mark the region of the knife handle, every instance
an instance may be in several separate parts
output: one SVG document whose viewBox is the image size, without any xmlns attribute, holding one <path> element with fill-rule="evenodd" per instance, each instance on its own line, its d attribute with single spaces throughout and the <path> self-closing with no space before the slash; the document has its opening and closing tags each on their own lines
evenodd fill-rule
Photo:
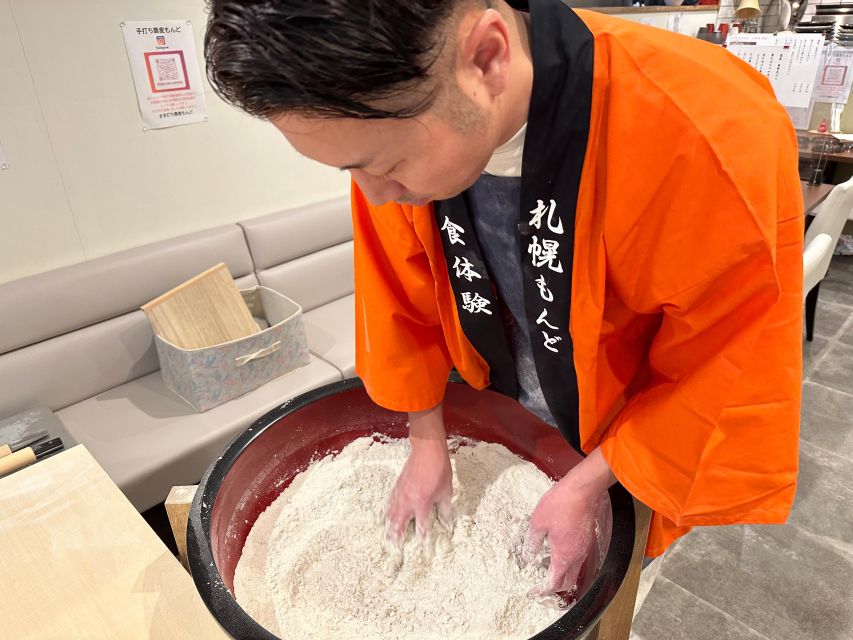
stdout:
<svg viewBox="0 0 853 640">
<path fill-rule="evenodd" d="M 0 446 L 0 458 L 2 458 L 11 454 L 12 453 L 11 448 L 7 443 L 6 445 L 4 445 Z"/>
<path fill-rule="evenodd" d="M 10 474 L 35 462 L 36 456 L 31 447 L 27 447 L 4 457 L 0 459 L 0 477 Z"/>
</svg>

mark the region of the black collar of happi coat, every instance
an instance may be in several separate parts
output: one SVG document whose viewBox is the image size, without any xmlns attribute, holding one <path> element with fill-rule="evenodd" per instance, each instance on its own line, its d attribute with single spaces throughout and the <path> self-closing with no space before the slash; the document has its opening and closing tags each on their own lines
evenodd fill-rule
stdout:
<svg viewBox="0 0 853 640">
<path fill-rule="evenodd" d="M 575 213 L 588 136 L 592 95 L 593 59 L 593 36 L 578 16 L 560 0 L 531 0 L 520 5 L 529 5 L 534 78 L 522 162 L 521 203 L 518 222 L 526 315 L 536 369 L 546 403 L 563 435 L 576 450 L 581 451 L 578 423 L 578 392 L 571 337 L 569 333 Z M 434 209 L 461 324 L 464 334 L 490 366 L 490 389 L 518 398 L 518 386 L 512 354 L 499 314 L 497 297 L 478 244 L 470 215 L 470 194 L 466 192 L 435 204 Z"/>
</svg>

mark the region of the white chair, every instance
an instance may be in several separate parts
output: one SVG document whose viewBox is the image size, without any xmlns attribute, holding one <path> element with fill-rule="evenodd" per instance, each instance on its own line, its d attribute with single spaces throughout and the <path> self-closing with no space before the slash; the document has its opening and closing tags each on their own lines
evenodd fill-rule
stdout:
<svg viewBox="0 0 853 640">
<path fill-rule="evenodd" d="M 853 210 L 853 177 L 846 182 L 835 187 L 817 211 L 812 222 L 806 231 L 804 245 L 804 287 L 803 292 L 806 308 L 806 332 L 808 341 L 813 340 L 814 322 L 820 283 L 826 274 L 837 242 L 848 216 Z"/>
</svg>

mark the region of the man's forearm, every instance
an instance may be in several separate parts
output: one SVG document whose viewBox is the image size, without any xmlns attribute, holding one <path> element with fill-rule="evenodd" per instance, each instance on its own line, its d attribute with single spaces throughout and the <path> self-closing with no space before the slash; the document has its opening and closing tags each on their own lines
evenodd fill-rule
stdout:
<svg viewBox="0 0 853 640">
<path fill-rule="evenodd" d="M 409 412 L 409 438 L 413 448 L 437 446 L 446 447 L 447 437 L 443 419 L 443 403 L 426 411 Z M 573 485 L 582 490 L 587 490 L 591 493 L 599 493 L 605 491 L 616 482 L 616 478 L 598 447 L 590 455 L 569 471 Z"/>
<path fill-rule="evenodd" d="M 439 443 L 445 446 L 447 438 L 443 420 L 443 404 L 440 404 L 435 407 L 428 410 L 409 413 L 409 437 L 413 447 L 423 445 L 434 445 Z"/>
<path fill-rule="evenodd" d="M 593 494 L 601 493 L 614 484 L 617 480 L 600 449 L 596 448 L 583 460 L 568 472 L 567 477 L 571 476 L 572 484 L 580 490 L 586 490 Z"/>
</svg>

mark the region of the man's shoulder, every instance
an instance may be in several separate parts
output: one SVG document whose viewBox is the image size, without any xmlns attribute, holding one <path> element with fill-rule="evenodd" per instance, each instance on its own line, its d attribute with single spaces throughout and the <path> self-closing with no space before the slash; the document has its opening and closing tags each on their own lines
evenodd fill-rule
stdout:
<svg viewBox="0 0 853 640">
<path fill-rule="evenodd" d="M 608 126 L 618 131 L 631 131 L 632 140 L 657 154 L 664 150 L 703 155 L 726 167 L 734 156 L 753 156 L 757 163 L 776 157 L 781 152 L 788 157 L 796 143 L 790 118 L 776 98 L 768 80 L 754 69 L 721 47 L 689 37 L 591 12 L 578 12 L 595 37 L 595 59 L 594 86 L 607 117 Z"/>
<path fill-rule="evenodd" d="M 768 105 L 777 105 L 773 92 L 768 80 L 761 74 L 722 47 L 680 34 L 595 12 L 579 10 L 578 14 L 594 37 L 597 63 L 606 63 L 613 80 L 619 81 L 622 73 L 637 87 L 646 90 L 651 86 L 667 93 L 697 95 L 714 95 L 718 104 L 732 98 L 748 95 L 751 100 Z"/>
</svg>

